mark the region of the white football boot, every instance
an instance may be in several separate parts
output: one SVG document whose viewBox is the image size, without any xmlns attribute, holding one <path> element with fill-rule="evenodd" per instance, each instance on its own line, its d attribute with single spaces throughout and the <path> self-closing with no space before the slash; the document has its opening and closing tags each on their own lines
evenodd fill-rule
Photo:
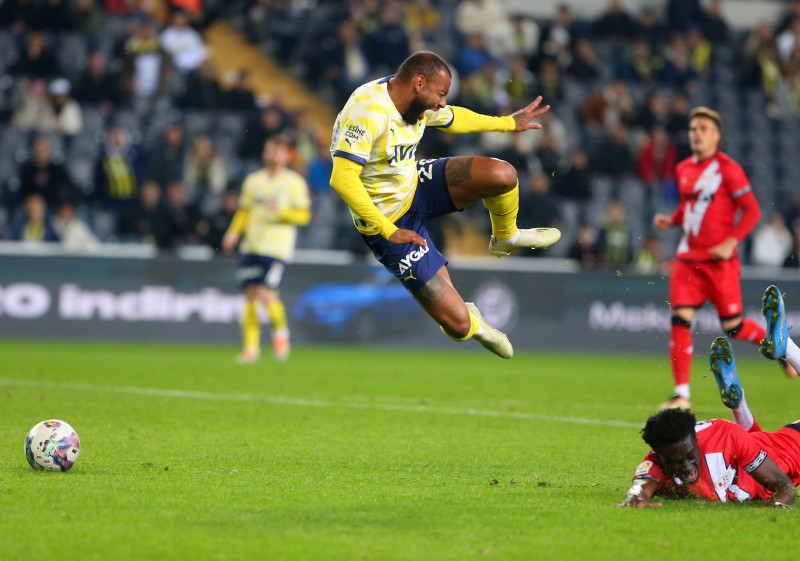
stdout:
<svg viewBox="0 0 800 561">
<path fill-rule="evenodd" d="M 561 237 L 561 232 L 555 228 L 534 228 L 530 229 L 519 229 L 519 234 L 516 240 L 499 240 L 491 235 L 489 246 L 489 252 L 498 257 L 508 256 L 511 251 L 522 248 L 543 249 L 552 245 L 558 241 Z"/>
<path fill-rule="evenodd" d="M 487 349 L 504 359 L 510 359 L 513 355 L 513 347 L 505 334 L 487 324 L 476 306 L 470 302 L 465 302 L 467 309 L 479 322 L 481 326 L 481 335 L 475 334 L 473 338 L 477 340 Z"/>
</svg>

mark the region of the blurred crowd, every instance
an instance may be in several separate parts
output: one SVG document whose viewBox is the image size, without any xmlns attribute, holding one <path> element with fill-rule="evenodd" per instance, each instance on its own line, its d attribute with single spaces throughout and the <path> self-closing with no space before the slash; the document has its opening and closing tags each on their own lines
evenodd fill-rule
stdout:
<svg viewBox="0 0 800 561">
<path fill-rule="evenodd" d="M 720 0 L 663 0 L 631 13 L 620 0 L 606 0 L 602 15 L 591 20 L 575 17 L 568 2 L 544 19 L 509 12 L 502 0 L 284 0 L 258 1 L 4 0 L 0 6 L 0 60 L 5 70 L 0 89 L 0 129 L 4 148 L 0 163 L 0 239 L 57 240 L 79 249 L 107 241 L 151 243 L 166 251 L 199 244 L 216 250 L 235 208 L 243 175 L 258 167 L 263 139 L 276 132 L 290 133 L 296 140 L 294 167 L 308 178 L 314 197 L 314 220 L 299 240 L 302 247 L 362 250 L 346 211 L 328 186 L 330 123 L 313 123 L 309 115 L 288 110 L 283 95 L 259 96 L 253 91 L 246 71 L 217 75 L 202 32 L 217 19 L 225 19 L 337 111 L 358 84 L 392 73 L 407 55 L 422 48 L 439 52 L 451 62 L 456 75 L 448 101 L 490 115 L 508 114 L 540 95 L 553 109 L 541 118 L 544 130 L 517 134 L 450 135 L 430 129 L 418 150 L 417 158 L 480 154 L 503 158 L 518 168 L 521 190 L 520 225 L 560 227 L 565 237 L 546 254 L 576 259 L 583 267 L 666 274 L 678 232 L 656 233 L 651 228 L 652 214 L 676 208 L 675 164 L 689 155 L 687 114 L 694 105 L 705 104 L 719 110 L 725 122 L 724 148 L 745 167 L 763 210 L 762 222 L 741 250 L 744 262 L 766 267 L 797 267 L 800 254 L 800 197 L 794 185 L 800 166 L 800 0 L 790 0 L 779 20 L 754 22 L 751 30 L 735 30 L 726 22 Z M 484 209 L 476 208 L 435 223 L 436 242 L 448 252 L 484 252 L 490 225 Z"/>
</svg>

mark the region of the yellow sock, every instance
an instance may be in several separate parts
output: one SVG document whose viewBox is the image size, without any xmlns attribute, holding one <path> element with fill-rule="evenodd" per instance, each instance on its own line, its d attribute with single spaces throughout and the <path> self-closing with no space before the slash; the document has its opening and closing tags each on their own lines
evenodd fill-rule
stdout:
<svg viewBox="0 0 800 561">
<path fill-rule="evenodd" d="M 519 208 L 519 185 L 518 181 L 514 188 L 509 192 L 483 199 L 483 202 L 490 214 L 490 218 L 492 226 L 492 233 L 494 237 L 500 240 L 505 240 L 513 238 L 518 232 L 516 221 Z"/>
<path fill-rule="evenodd" d="M 275 299 L 267 305 L 267 311 L 270 318 L 273 334 L 287 329 L 288 325 L 287 321 L 285 308 L 281 300 Z"/>
<path fill-rule="evenodd" d="M 470 327 L 469 331 L 465 337 L 461 338 L 456 338 L 449 334 L 442 328 L 442 331 L 449 337 L 455 341 L 460 342 L 466 341 L 474 336 L 479 330 L 480 326 L 477 318 L 470 313 Z"/>
<path fill-rule="evenodd" d="M 246 301 L 244 309 L 240 321 L 244 348 L 248 350 L 258 351 L 260 348 L 260 343 L 261 327 L 258 318 L 256 306 L 256 302 L 252 301 Z"/>
</svg>

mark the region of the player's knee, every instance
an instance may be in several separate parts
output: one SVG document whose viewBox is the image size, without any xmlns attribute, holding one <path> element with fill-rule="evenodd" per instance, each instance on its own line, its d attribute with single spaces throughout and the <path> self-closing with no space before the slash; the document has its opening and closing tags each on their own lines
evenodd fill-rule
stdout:
<svg viewBox="0 0 800 561">
<path fill-rule="evenodd" d="M 728 336 L 735 338 L 737 334 L 741 331 L 742 327 L 742 322 L 741 320 L 733 326 L 723 326 L 725 331 Z"/>
<path fill-rule="evenodd" d="M 518 178 L 516 169 L 510 164 L 502 160 L 493 160 L 493 163 L 491 171 L 493 183 L 498 186 L 498 187 L 503 194 L 513 189 L 517 184 Z"/>
</svg>

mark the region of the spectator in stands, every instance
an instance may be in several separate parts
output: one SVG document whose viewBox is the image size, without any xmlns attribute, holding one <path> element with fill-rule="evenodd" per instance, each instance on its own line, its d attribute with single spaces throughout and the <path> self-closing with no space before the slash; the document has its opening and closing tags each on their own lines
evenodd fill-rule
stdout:
<svg viewBox="0 0 800 561">
<path fill-rule="evenodd" d="M 538 94 L 549 101 L 561 101 L 564 97 L 564 82 L 560 67 L 554 58 L 546 57 L 541 60 L 539 69 L 536 75 Z"/>
<path fill-rule="evenodd" d="M 224 192 L 220 209 L 212 214 L 205 214 L 197 221 L 196 230 L 200 242 L 210 247 L 216 252 L 221 252 L 221 247 L 222 239 L 238 207 L 238 200 L 239 194 L 237 190 L 233 189 L 229 189 Z"/>
<path fill-rule="evenodd" d="M 636 33 L 636 37 L 647 40 L 653 52 L 655 50 L 663 44 L 666 31 L 653 10 L 645 7 L 641 9 L 637 17 L 636 24 L 637 29 Z"/>
<path fill-rule="evenodd" d="M 789 60 L 792 51 L 797 48 L 800 48 L 800 17 L 794 17 L 790 22 L 788 28 L 777 35 L 776 39 L 776 43 L 781 60 L 785 62 Z"/>
<path fill-rule="evenodd" d="M 508 20 L 508 16 L 504 4 L 499 0 L 461 0 L 456 9 L 455 18 L 455 25 L 458 32 L 464 37 L 475 34 L 485 36 L 495 29 L 503 27 Z"/>
<path fill-rule="evenodd" d="M 664 94 L 659 91 L 654 91 L 647 99 L 645 103 L 638 109 L 634 124 L 649 132 L 655 126 L 667 127 L 670 117 L 668 101 Z"/>
<path fill-rule="evenodd" d="M 628 81 L 640 83 L 647 87 L 652 87 L 660 72 L 662 72 L 665 65 L 665 59 L 659 54 L 654 54 L 652 48 L 651 42 L 645 38 L 639 38 L 634 42 L 630 60 L 623 62 L 618 71 L 618 76 L 623 79 Z"/>
<path fill-rule="evenodd" d="M 21 75 L 38 78 L 49 78 L 55 75 L 59 69 L 55 58 L 47 42 L 46 34 L 39 30 L 32 30 L 27 33 L 25 44 L 25 49 L 21 52 L 17 61 L 9 67 L 8 72 L 13 75 Z"/>
<path fill-rule="evenodd" d="M 689 27 L 697 24 L 702 25 L 705 19 L 705 15 L 700 4 L 700 0 L 668 0 L 667 7 L 667 18 L 668 30 L 673 31 L 684 32 Z"/>
<path fill-rule="evenodd" d="M 768 22 L 761 22 L 758 26 L 749 32 L 741 51 L 741 67 L 748 68 L 756 65 L 759 54 L 763 48 L 767 45 L 775 43 L 775 32 L 773 26 Z"/>
<path fill-rule="evenodd" d="M 575 79 L 579 81 L 590 82 L 596 80 L 601 77 L 603 70 L 603 65 L 594 50 L 593 44 L 588 38 L 580 38 L 575 43 L 573 58 L 567 69 L 567 73 Z"/>
<path fill-rule="evenodd" d="M 227 172 L 225 158 L 217 152 L 211 139 L 208 135 L 200 135 L 193 141 L 192 146 L 185 160 L 183 175 L 183 179 L 189 199 L 198 203 L 204 208 L 210 208 L 215 211 L 219 205 L 219 201 L 227 185 Z"/>
<path fill-rule="evenodd" d="M 423 44 L 437 40 L 441 19 L 441 15 L 431 0 L 412 0 L 405 5 L 405 17 L 407 24 L 409 34 L 418 37 L 417 41 L 421 40 Z"/>
<path fill-rule="evenodd" d="M 133 96 L 140 99 L 151 99 L 160 93 L 163 75 L 166 71 L 168 59 L 159 42 L 155 23 L 148 20 L 132 23 L 132 34 L 124 44 L 124 73 L 129 84 L 128 89 Z"/>
<path fill-rule="evenodd" d="M 566 68 L 569 64 L 571 59 L 572 43 L 574 36 L 571 10 L 567 4 L 562 4 L 558 6 L 554 19 L 544 29 L 542 33 L 542 43 L 540 49 L 540 57 L 546 57 L 555 60 L 560 68 Z"/>
<path fill-rule="evenodd" d="M 527 103 L 531 99 L 535 97 L 536 87 L 536 80 L 534 75 L 528 68 L 527 60 L 521 56 L 514 56 L 509 60 L 508 79 L 505 85 L 505 89 L 508 94 L 513 106 L 520 106 Z"/>
<path fill-rule="evenodd" d="M 499 59 L 508 60 L 519 57 L 525 60 L 526 65 L 530 65 L 531 61 L 536 57 L 539 46 L 541 33 L 538 24 L 530 18 L 524 15 L 519 14 L 512 17 L 509 23 L 503 23 L 485 36 L 488 49 L 492 56 Z"/>
<path fill-rule="evenodd" d="M 263 149 L 263 145 L 267 138 L 275 134 L 287 131 L 291 125 L 291 119 L 280 107 L 273 104 L 263 109 L 258 115 L 257 120 L 248 124 L 244 132 L 239 151 L 241 157 L 247 159 L 258 159 Z"/>
<path fill-rule="evenodd" d="M 790 27 L 791 23 L 796 17 L 800 17 L 800 0 L 788 0 L 786 3 L 786 8 L 779 21 L 776 26 L 777 33 L 779 33 Z"/>
<path fill-rule="evenodd" d="M 179 180 L 168 183 L 164 204 L 166 215 L 164 223 L 165 232 L 165 238 L 169 240 L 169 245 L 159 244 L 162 249 L 174 248 L 180 245 L 192 245 L 198 243 L 199 237 L 196 229 L 198 218 L 197 207 L 188 201 L 183 183 Z"/>
<path fill-rule="evenodd" d="M 712 49 L 711 42 L 704 37 L 702 27 L 698 25 L 692 25 L 687 29 L 686 36 L 686 46 L 689 52 L 690 65 L 693 71 L 703 78 L 708 75 L 711 58 Z"/>
<path fill-rule="evenodd" d="M 684 35 L 676 32 L 672 34 L 668 45 L 664 51 L 664 65 L 656 75 L 656 80 L 661 84 L 680 90 L 685 90 L 691 87 L 693 83 L 699 79 L 699 74 L 691 67 L 690 55 Z"/>
<path fill-rule="evenodd" d="M 220 94 L 219 109 L 229 109 L 244 112 L 251 112 L 256 106 L 255 98 L 252 85 L 250 81 L 249 73 L 245 70 L 240 70 L 232 73 L 230 89 L 222 90 Z"/>
<path fill-rule="evenodd" d="M 155 179 L 160 185 L 166 185 L 172 182 L 181 180 L 183 176 L 186 153 L 183 126 L 177 123 L 171 123 L 164 130 L 161 136 L 161 141 L 153 152 L 155 153 L 152 164 L 151 178 Z"/>
<path fill-rule="evenodd" d="M 76 202 L 71 199 L 65 199 L 58 208 L 57 216 L 53 221 L 53 227 L 62 244 L 67 251 L 83 251 L 95 249 L 99 245 L 99 241 L 86 223 L 77 216 Z"/>
<path fill-rule="evenodd" d="M 44 198 L 38 194 L 31 194 L 24 199 L 23 206 L 23 215 L 14 228 L 12 234 L 12 239 L 25 242 L 57 242 L 59 239 L 47 215 L 47 205 Z"/>
<path fill-rule="evenodd" d="M 792 232 L 793 240 L 793 247 L 791 252 L 784 262 L 784 267 L 789 268 L 796 268 L 800 267 L 800 229 L 796 229 Z"/>
<path fill-rule="evenodd" d="M 555 193 L 560 199 L 561 218 L 564 225 L 563 231 L 565 239 L 571 239 L 575 235 L 579 223 L 587 221 L 588 215 L 588 208 L 592 192 L 590 181 L 592 172 L 590 168 L 588 154 L 581 148 L 575 148 L 569 156 L 569 163 L 567 168 L 556 173 L 554 180 L 553 189 Z"/>
<path fill-rule="evenodd" d="M 522 223 L 536 224 L 545 227 L 559 228 L 561 223 L 558 200 L 551 192 L 551 175 L 541 172 L 532 173 L 524 184 L 525 188 L 520 190 L 520 198 L 518 220 Z"/>
<path fill-rule="evenodd" d="M 793 237 L 785 222 L 783 215 L 778 212 L 773 212 L 766 221 L 757 227 L 753 236 L 750 258 L 753 264 L 766 267 L 779 268 L 783 266 L 787 258 L 791 255 L 793 247 Z"/>
<path fill-rule="evenodd" d="M 129 135 L 126 130 L 120 127 L 114 127 L 108 132 L 102 154 L 96 162 L 95 169 L 94 190 L 92 194 L 93 199 L 104 209 L 118 214 L 131 205 L 137 198 L 137 188 L 138 178 L 144 177 L 148 166 L 147 157 L 144 151 L 140 147 L 132 145 Z"/>
<path fill-rule="evenodd" d="M 632 259 L 632 250 L 631 229 L 626 214 L 626 208 L 620 200 L 611 200 L 608 205 L 606 218 L 603 227 L 599 233 L 597 245 L 599 255 L 602 263 L 613 269 L 624 270 Z"/>
<path fill-rule="evenodd" d="M 402 24 L 403 18 L 402 6 L 395 2 L 384 5 L 380 14 L 380 24 L 368 35 L 366 43 L 367 47 L 366 51 L 372 68 L 381 75 L 390 74 L 395 69 L 411 54 L 409 37 Z"/>
<path fill-rule="evenodd" d="M 542 128 L 541 134 L 541 138 L 535 151 L 535 158 L 538 163 L 538 168 L 549 176 L 553 177 L 560 168 L 562 163 L 562 158 L 563 154 L 558 151 L 555 144 L 555 140 L 552 132 Z"/>
<path fill-rule="evenodd" d="M 74 99 L 81 103 L 97 105 L 106 117 L 110 116 L 115 108 L 119 105 L 122 99 L 122 89 L 119 76 L 115 73 L 109 70 L 106 57 L 101 51 L 95 51 L 89 55 L 87 65 L 79 78 L 73 91 Z"/>
<path fill-rule="evenodd" d="M 474 33 L 465 37 L 456 59 L 456 70 L 463 76 L 467 76 L 481 70 L 488 62 L 493 62 L 493 58 L 486 47 L 484 36 L 478 33 Z"/>
<path fill-rule="evenodd" d="M 215 69 L 209 60 L 205 60 L 197 68 L 192 70 L 187 74 L 185 84 L 185 89 L 180 101 L 180 106 L 185 108 L 200 109 L 207 111 L 216 111 L 220 105 L 220 100 L 222 93 L 217 80 Z"/>
<path fill-rule="evenodd" d="M 339 94 L 345 101 L 357 86 L 365 82 L 370 71 L 370 62 L 357 27 L 353 22 L 344 21 L 339 27 L 338 32 L 339 40 L 326 43 L 327 47 L 323 46 L 320 56 L 324 68 L 319 77 L 324 77 L 326 81 L 337 85 Z"/>
<path fill-rule="evenodd" d="M 688 97 L 681 93 L 676 93 L 671 100 L 669 119 L 666 127 L 672 141 L 675 145 L 676 151 L 676 158 L 678 162 L 692 155 L 692 151 L 689 142 L 689 121 L 690 103 Z"/>
<path fill-rule="evenodd" d="M 161 202 L 161 190 L 158 184 L 152 180 L 146 180 L 139 187 L 139 194 L 133 203 L 121 213 L 117 226 L 117 232 L 122 241 L 138 243 L 154 244 L 159 247 L 169 247 L 169 239 L 165 234 L 166 214 Z"/>
<path fill-rule="evenodd" d="M 101 12 L 94 0 L 75 0 L 73 7 L 72 16 L 75 28 L 77 31 L 86 36 L 93 39 L 100 35 L 104 27 L 103 17 Z"/>
<path fill-rule="evenodd" d="M 593 24 L 592 28 L 594 35 L 600 38 L 607 39 L 617 42 L 631 39 L 636 33 L 636 22 L 626 10 L 624 5 L 621 0 L 610 0 L 608 8 Z"/>
<path fill-rule="evenodd" d="M 73 15 L 69 4 L 66 0 L 47 0 L 40 3 L 36 23 L 41 29 L 57 31 L 74 29 Z"/>
<path fill-rule="evenodd" d="M 709 4 L 705 17 L 704 37 L 714 45 L 727 45 L 731 39 L 731 33 L 730 28 L 723 15 L 722 4 L 721 0 L 711 0 Z"/>
<path fill-rule="evenodd" d="M 79 133 L 83 127 L 82 111 L 78 103 L 70 96 L 71 86 L 68 80 L 62 78 L 58 78 L 50 83 L 48 90 L 50 95 L 50 99 L 56 130 L 67 138 L 71 137 Z"/>
<path fill-rule="evenodd" d="M 636 171 L 636 161 L 629 145 L 630 140 L 628 129 L 624 124 L 620 123 L 614 129 L 610 135 L 595 148 L 593 156 L 593 169 L 607 176 L 612 180 L 615 192 L 618 188 L 622 180 Z"/>
<path fill-rule="evenodd" d="M 19 200 L 26 200 L 32 195 L 39 195 L 50 209 L 57 209 L 63 200 L 71 198 L 77 195 L 74 185 L 64 166 L 53 161 L 51 142 L 47 136 L 37 136 L 34 140 L 32 146 L 32 157 L 21 166 L 19 174 L 20 181 Z"/>
<path fill-rule="evenodd" d="M 11 28 L 13 34 L 19 36 L 35 26 L 38 13 L 37 6 L 33 0 L 4 0 L 0 5 L 0 26 Z"/>
<path fill-rule="evenodd" d="M 600 263 L 600 256 L 597 243 L 598 239 L 598 231 L 590 224 L 584 223 L 579 226 L 575 240 L 568 253 L 568 257 L 579 262 L 582 268 L 587 269 L 597 268 Z"/>
<path fill-rule="evenodd" d="M 626 82 L 620 79 L 615 79 L 612 83 L 586 97 L 579 109 L 580 120 L 591 129 L 611 131 L 620 123 L 628 124 L 632 122 L 634 117 L 634 103 Z"/>
<path fill-rule="evenodd" d="M 669 274 L 669 265 L 664 259 L 664 250 L 663 245 L 655 234 L 650 233 L 645 236 L 642 249 L 637 254 L 634 260 L 634 271 L 639 274 L 648 275 L 653 275 L 660 274 L 665 276 Z"/>
<path fill-rule="evenodd" d="M 21 79 L 18 85 L 20 101 L 13 111 L 11 118 L 11 126 L 16 129 L 25 131 L 40 130 L 52 130 L 55 126 L 53 110 L 47 94 L 47 85 L 45 81 L 40 79 Z"/>
<path fill-rule="evenodd" d="M 208 56 L 208 51 L 200 34 L 189 25 L 189 18 L 187 12 L 181 9 L 175 9 L 171 17 L 171 24 L 162 31 L 160 37 L 160 44 L 164 51 L 169 54 L 175 67 L 181 74 L 186 74 L 198 68 Z"/>
<path fill-rule="evenodd" d="M 657 210 L 658 202 L 663 201 L 673 203 L 677 203 L 678 198 L 677 187 L 675 180 L 675 167 L 677 163 L 677 152 L 675 146 L 671 141 L 665 128 L 657 124 L 651 129 L 647 139 L 640 149 L 638 157 L 638 165 L 639 177 L 647 189 L 649 202 L 647 212 L 648 216 L 653 215 Z"/>
</svg>

